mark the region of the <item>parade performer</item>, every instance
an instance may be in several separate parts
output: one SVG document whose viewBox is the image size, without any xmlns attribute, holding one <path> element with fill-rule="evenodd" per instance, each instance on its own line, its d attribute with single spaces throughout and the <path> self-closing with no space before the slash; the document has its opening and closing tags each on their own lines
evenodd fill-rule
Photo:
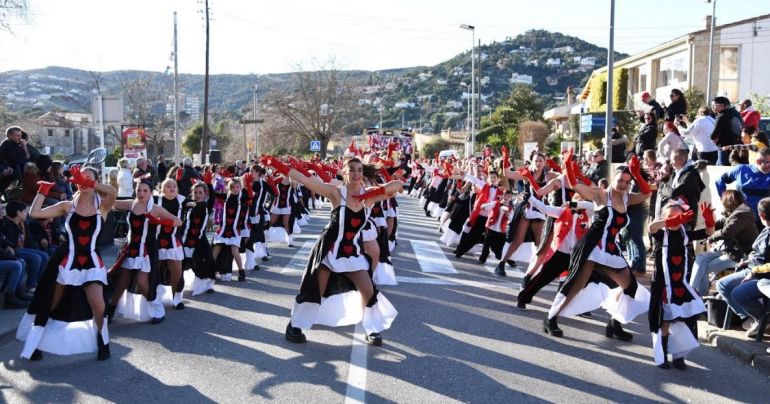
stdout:
<svg viewBox="0 0 770 404">
<path fill-rule="evenodd" d="M 178 310 L 184 309 L 184 305 L 182 297 L 182 261 L 184 258 L 181 239 L 176 228 L 172 226 L 158 226 L 156 233 L 156 238 L 158 245 L 158 256 L 162 271 L 167 271 L 163 277 L 167 282 L 170 289 L 172 306 Z M 163 181 L 161 188 L 162 195 L 155 202 L 177 218 L 182 219 L 186 200 L 185 196 L 178 194 L 177 182 L 169 178 Z"/>
<path fill-rule="evenodd" d="M 382 345 L 382 339 L 379 333 L 388 328 L 398 313 L 385 297 L 372 283 L 368 270 L 370 266 L 359 246 L 360 234 L 367 220 L 367 211 L 375 202 L 383 200 L 400 191 L 404 185 L 398 180 L 365 191 L 363 187 L 363 165 L 357 157 L 346 161 L 344 170 L 345 178 L 342 186 L 327 184 L 313 178 L 300 166 L 289 167 L 276 158 L 268 157 L 266 163 L 288 177 L 303 184 L 316 193 L 329 199 L 333 206 L 330 223 L 323 231 L 311 253 L 285 336 L 291 342 L 302 343 L 307 341 L 303 331 L 309 329 L 315 324 L 338 326 L 354 324 L 361 322 L 366 333 L 366 341 L 373 345 Z"/>
<path fill-rule="evenodd" d="M 292 190 L 291 181 L 288 176 L 283 176 L 281 181 L 277 185 L 278 194 L 274 200 L 270 212 L 271 216 L 270 223 L 270 227 L 268 231 L 268 241 L 273 242 L 285 242 L 287 246 L 292 246 L 292 239 L 290 235 L 292 232 L 291 222 L 290 222 L 292 211 L 291 200 L 291 194 Z M 280 218 L 280 226 L 278 223 Z"/>
<path fill-rule="evenodd" d="M 714 233 L 716 220 L 710 204 L 702 203 L 700 209 L 707 228 L 694 231 L 687 231 L 684 225 L 692 220 L 696 213 L 680 199 L 669 201 L 662 213 L 663 218 L 649 223 L 649 233 L 657 241 L 655 249 L 655 269 L 652 279 L 649 312 L 649 323 L 653 338 L 653 358 L 656 365 L 665 369 L 669 368 L 668 354 L 672 355 L 674 367 L 681 370 L 686 368 L 685 357 L 688 353 L 699 346 L 696 328 L 690 325 L 697 321 L 697 317 L 707 310 L 699 294 L 689 285 L 687 265 L 688 251 L 686 247 L 689 242 L 706 238 Z"/>
<path fill-rule="evenodd" d="M 126 241 L 116 262 L 110 271 L 110 276 L 115 277 L 114 289 L 107 312 L 110 322 L 116 313 L 126 318 L 141 321 L 150 320 L 152 324 L 161 323 L 165 317 L 163 305 L 156 301 L 157 287 L 160 282 L 159 253 L 156 237 L 156 225 L 178 227 L 182 225 L 181 220 L 160 206 L 153 203 L 152 192 L 149 182 L 142 180 L 137 182 L 135 190 L 136 196 L 135 200 L 121 200 L 114 203 L 115 209 L 129 211 L 127 219 L 129 226 L 129 230 Z"/>
<path fill-rule="evenodd" d="M 246 269 L 259 270 L 258 260 L 267 257 L 267 253 L 265 233 L 265 228 L 269 219 L 269 215 L 264 206 L 268 195 L 271 193 L 271 188 L 264 178 L 265 172 L 264 168 L 255 164 L 249 169 L 253 179 L 251 187 L 253 194 L 252 202 L 248 208 L 249 211 L 248 216 L 250 224 L 250 236 L 248 240 L 245 244 L 245 253 L 243 259 L 244 265 Z"/>
<path fill-rule="evenodd" d="M 628 224 L 627 206 L 642 203 L 648 198 L 651 192 L 649 184 L 642 178 L 639 160 L 634 156 L 627 166 L 620 166 L 615 171 L 610 188 L 606 190 L 577 182 L 576 174 L 578 170 L 571 151 L 565 159 L 568 185 L 577 192 L 585 201 L 593 201 L 595 205 L 591 227 L 583 238 L 579 240 L 571 256 L 569 276 L 558 292 L 543 325 L 544 332 L 560 337 L 563 333 L 557 323 L 557 316 L 581 314 L 603 306 L 611 316 L 605 330 L 606 337 L 615 337 L 627 341 L 633 336 L 622 329 L 621 323 L 625 324 L 648 309 L 649 301 L 649 292 L 643 286 L 638 284 L 627 263 L 620 253 L 618 245 L 618 232 Z M 593 275 L 608 278 L 618 286 L 610 290 L 606 284 L 598 282 L 589 282 Z M 641 193 L 630 193 L 628 190 L 633 179 L 638 184 Z"/>
<path fill-rule="evenodd" d="M 248 209 L 244 202 L 247 197 L 238 178 L 229 178 L 227 185 L 228 192 L 225 199 L 223 220 L 222 224 L 214 235 L 213 242 L 214 246 L 212 252 L 213 257 L 219 270 L 221 280 L 226 281 L 232 281 L 232 264 L 230 260 L 235 260 L 238 270 L 238 281 L 245 281 L 245 272 L 239 251 L 241 239 L 238 227 L 238 220 L 241 214 L 241 210 Z M 220 253 L 225 253 L 223 254 L 220 258 Z"/>
<path fill-rule="evenodd" d="M 507 227 L 513 208 L 512 198 L 514 193 L 507 189 L 501 197 L 484 205 L 483 209 L 489 209 L 490 213 L 488 220 L 486 222 L 486 227 L 482 251 L 478 261 L 483 265 L 486 261 L 491 250 L 497 259 L 501 258 L 505 244 Z"/>
<path fill-rule="evenodd" d="M 522 287 L 517 297 L 517 308 L 524 310 L 538 292 L 544 287 L 556 279 L 568 273 L 571 254 L 577 243 L 587 232 L 594 206 L 592 202 L 581 201 L 573 202 L 567 202 L 563 207 L 551 206 L 545 204 L 535 196 L 530 196 L 528 202 L 536 209 L 555 220 L 552 230 L 554 234 L 548 247 L 539 255 L 535 265 L 531 267 L 525 278 L 530 277 L 527 283 L 522 282 Z"/>
<path fill-rule="evenodd" d="M 473 247 L 477 244 L 483 241 L 484 233 L 486 225 L 490 212 L 490 208 L 484 208 L 485 204 L 494 201 L 502 191 L 498 189 L 499 178 L 497 172 L 491 170 L 487 176 L 486 184 L 477 177 L 466 175 L 465 180 L 473 184 L 475 188 L 476 196 L 473 209 L 464 225 L 460 240 L 454 251 L 455 257 L 460 258 Z"/>
<path fill-rule="evenodd" d="M 506 178 L 516 181 L 526 180 L 528 184 L 522 197 L 522 202 L 517 205 L 508 228 L 507 240 L 509 244 L 504 256 L 495 269 L 495 274 L 506 277 L 505 265 L 523 244 L 527 242 L 532 242 L 536 245 L 540 245 L 545 219 L 544 213 L 532 208 L 528 202 L 529 196 L 534 194 L 550 180 L 559 175 L 547 169 L 545 155 L 535 151 L 530 158 L 531 163 L 529 168 L 523 167 L 516 171 L 511 171 L 504 167 Z M 504 158 L 503 162 L 506 166 L 508 159 Z"/>
<path fill-rule="evenodd" d="M 214 293 L 215 270 L 214 261 L 211 249 L 206 233 L 210 212 L 208 208 L 208 187 L 202 183 L 198 183 L 192 186 L 192 202 L 187 203 L 188 210 L 185 216 L 184 225 L 182 232 L 182 242 L 184 254 L 183 269 L 192 269 L 194 278 L 189 287 L 193 296 L 203 293 Z"/>
<path fill-rule="evenodd" d="M 70 167 L 70 181 L 79 187 L 72 201 L 63 201 L 49 207 L 41 208 L 49 191 L 55 184 L 47 182 L 38 182 L 38 192 L 30 208 L 30 216 L 35 219 L 56 218 L 66 216 L 64 227 L 67 234 L 67 243 L 61 243 L 52 256 L 38 284 L 32 301 L 17 329 L 17 338 L 24 342 L 21 357 L 33 360 L 42 360 L 43 351 L 59 355 L 66 355 L 90 352 L 97 352 L 97 360 L 104 360 L 110 357 L 109 336 L 105 316 L 103 286 L 107 285 L 107 272 L 97 246 L 97 240 L 118 191 L 110 185 L 97 183 L 98 175 L 93 168 Z"/>
</svg>

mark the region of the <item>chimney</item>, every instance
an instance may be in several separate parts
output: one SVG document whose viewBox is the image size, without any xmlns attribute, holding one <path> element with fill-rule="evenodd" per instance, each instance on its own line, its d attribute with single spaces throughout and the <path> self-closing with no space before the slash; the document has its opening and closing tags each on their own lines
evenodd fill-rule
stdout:
<svg viewBox="0 0 770 404">
<path fill-rule="evenodd" d="M 706 23 L 706 31 L 710 31 L 712 23 L 712 17 L 711 15 L 707 15 L 705 19 Z"/>
</svg>

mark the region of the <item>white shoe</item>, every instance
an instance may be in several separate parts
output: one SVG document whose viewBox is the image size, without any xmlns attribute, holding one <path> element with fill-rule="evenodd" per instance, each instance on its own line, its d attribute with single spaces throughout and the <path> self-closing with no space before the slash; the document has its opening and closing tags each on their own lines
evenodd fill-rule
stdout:
<svg viewBox="0 0 770 404">
<path fill-rule="evenodd" d="M 753 318 L 749 317 L 744 320 L 742 324 L 742 328 L 747 331 L 755 329 L 758 327 L 758 324 Z"/>
<path fill-rule="evenodd" d="M 232 275 L 233 274 L 229 273 L 222 276 L 222 281 L 227 282 L 231 282 L 232 280 Z"/>
<path fill-rule="evenodd" d="M 178 293 L 175 293 L 172 300 L 172 304 L 173 306 L 177 306 L 178 304 L 183 302 L 182 294 L 180 292 L 176 292 Z"/>
</svg>

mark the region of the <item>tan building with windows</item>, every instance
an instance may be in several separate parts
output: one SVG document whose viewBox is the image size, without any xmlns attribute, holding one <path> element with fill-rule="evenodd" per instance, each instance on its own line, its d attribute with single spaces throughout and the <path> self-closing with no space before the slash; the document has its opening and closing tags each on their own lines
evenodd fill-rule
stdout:
<svg viewBox="0 0 770 404">
<path fill-rule="evenodd" d="M 669 95 L 672 88 L 677 88 L 683 91 L 693 86 L 705 94 L 706 90 L 710 28 L 710 15 L 703 30 L 696 31 L 664 43 L 656 47 L 615 62 L 615 68 L 628 68 L 628 99 L 626 104 L 628 109 L 641 109 L 640 93 L 648 92 L 664 106 L 670 103 Z M 751 93 L 770 95 L 770 75 L 768 71 L 770 64 L 770 13 L 761 16 L 716 26 L 714 35 L 711 89 L 712 97 L 719 95 L 728 97 L 732 103 L 745 98 Z M 588 98 L 591 91 L 590 79 L 579 98 L 584 100 Z M 594 71 L 592 76 L 607 71 L 606 66 Z"/>
</svg>

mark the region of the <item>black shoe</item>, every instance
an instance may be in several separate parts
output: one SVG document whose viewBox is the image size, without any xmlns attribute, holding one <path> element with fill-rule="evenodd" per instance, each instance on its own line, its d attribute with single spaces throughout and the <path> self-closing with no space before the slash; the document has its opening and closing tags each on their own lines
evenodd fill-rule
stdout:
<svg viewBox="0 0 770 404">
<path fill-rule="evenodd" d="M 287 326 L 285 333 L 285 339 L 291 342 L 296 343 L 306 343 L 307 341 L 306 337 L 300 328 L 293 327 L 290 322 Z"/>
<path fill-rule="evenodd" d="M 682 370 L 682 371 L 686 370 L 687 366 L 683 357 L 673 359 L 672 363 L 675 369 Z"/>
<path fill-rule="evenodd" d="M 632 340 L 633 335 L 625 331 L 617 320 L 610 318 L 606 326 L 605 331 L 605 335 L 609 338 L 615 337 L 622 341 L 627 342 Z"/>
<path fill-rule="evenodd" d="M 215 293 L 215 291 L 212 287 L 212 289 L 209 289 L 204 292 L 210 294 Z"/>
<path fill-rule="evenodd" d="M 268 256 L 264 256 L 266 257 L 262 257 L 262 261 L 265 262 L 269 260 L 271 258 Z"/>
<path fill-rule="evenodd" d="M 518 266 L 516 262 L 512 260 L 507 260 L 506 262 L 512 269 L 516 269 Z"/>
<path fill-rule="evenodd" d="M 43 359 L 43 353 L 39 349 L 35 349 L 29 360 L 32 361 L 39 361 Z"/>
<path fill-rule="evenodd" d="M 531 280 L 531 276 L 529 274 L 525 274 L 522 280 L 521 285 L 521 290 L 522 290 L 526 289 Z"/>
<path fill-rule="evenodd" d="M 549 334 L 555 337 L 563 337 L 563 332 L 558 326 L 557 321 L 557 317 L 550 319 L 546 317 L 543 323 L 543 331 L 547 334 Z"/>
<path fill-rule="evenodd" d="M 372 333 L 370 334 L 365 336 L 365 341 L 371 345 L 376 346 L 381 346 L 382 344 L 382 339 L 380 334 L 378 333 Z"/>
<path fill-rule="evenodd" d="M 494 273 L 499 276 L 505 277 L 506 275 L 505 267 L 505 263 L 501 261 L 496 267 Z"/>
<path fill-rule="evenodd" d="M 523 302 L 519 300 L 516 305 L 517 309 L 522 310 L 526 310 L 526 303 Z"/>
<path fill-rule="evenodd" d="M 432 217 L 430 213 L 428 212 L 425 213 L 426 217 Z"/>
<path fill-rule="evenodd" d="M 245 270 L 239 270 L 238 281 L 241 282 L 245 281 L 246 279 L 246 277 Z"/>
<path fill-rule="evenodd" d="M 662 369 L 670 369 L 670 364 L 667 357 L 664 361 L 662 364 L 658 365 L 657 366 Z"/>
<path fill-rule="evenodd" d="M 483 256 L 480 256 L 478 260 L 479 264 L 484 265 L 486 263 L 487 259 L 487 257 L 482 255 Z"/>
<path fill-rule="evenodd" d="M 110 357 L 110 353 L 109 344 L 105 344 L 104 342 L 101 334 L 97 334 L 97 344 L 98 348 L 97 359 L 98 361 L 102 361 L 107 359 Z"/>
<path fill-rule="evenodd" d="M 116 310 L 117 307 L 112 305 L 108 305 L 106 312 L 106 315 L 108 320 L 108 324 L 111 324 L 113 320 Z"/>
<path fill-rule="evenodd" d="M 185 306 L 183 302 L 180 302 L 174 306 L 174 309 L 179 310 L 184 310 L 185 308 Z"/>
<path fill-rule="evenodd" d="M 261 269 L 259 265 L 255 265 L 253 269 L 254 270 L 256 271 L 261 270 Z"/>
<path fill-rule="evenodd" d="M 586 312 L 584 313 L 578 314 L 579 317 L 586 318 L 588 319 L 593 318 L 592 312 Z"/>
<path fill-rule="evenodd" d="M 165 318 L 165 316 L 157 318 L 155 317 L 154 317 L 150 320 L 150 324 L 152 325 L 156 325 L 161 323 L 164 322 Z"/>
<path fill-rule="evenodd" d="M 6 293 L 3 308 L 6 309 L 20 309 L 29 307 L 29 302 L 21 300 L 13 293 Z"/>
</svg>

